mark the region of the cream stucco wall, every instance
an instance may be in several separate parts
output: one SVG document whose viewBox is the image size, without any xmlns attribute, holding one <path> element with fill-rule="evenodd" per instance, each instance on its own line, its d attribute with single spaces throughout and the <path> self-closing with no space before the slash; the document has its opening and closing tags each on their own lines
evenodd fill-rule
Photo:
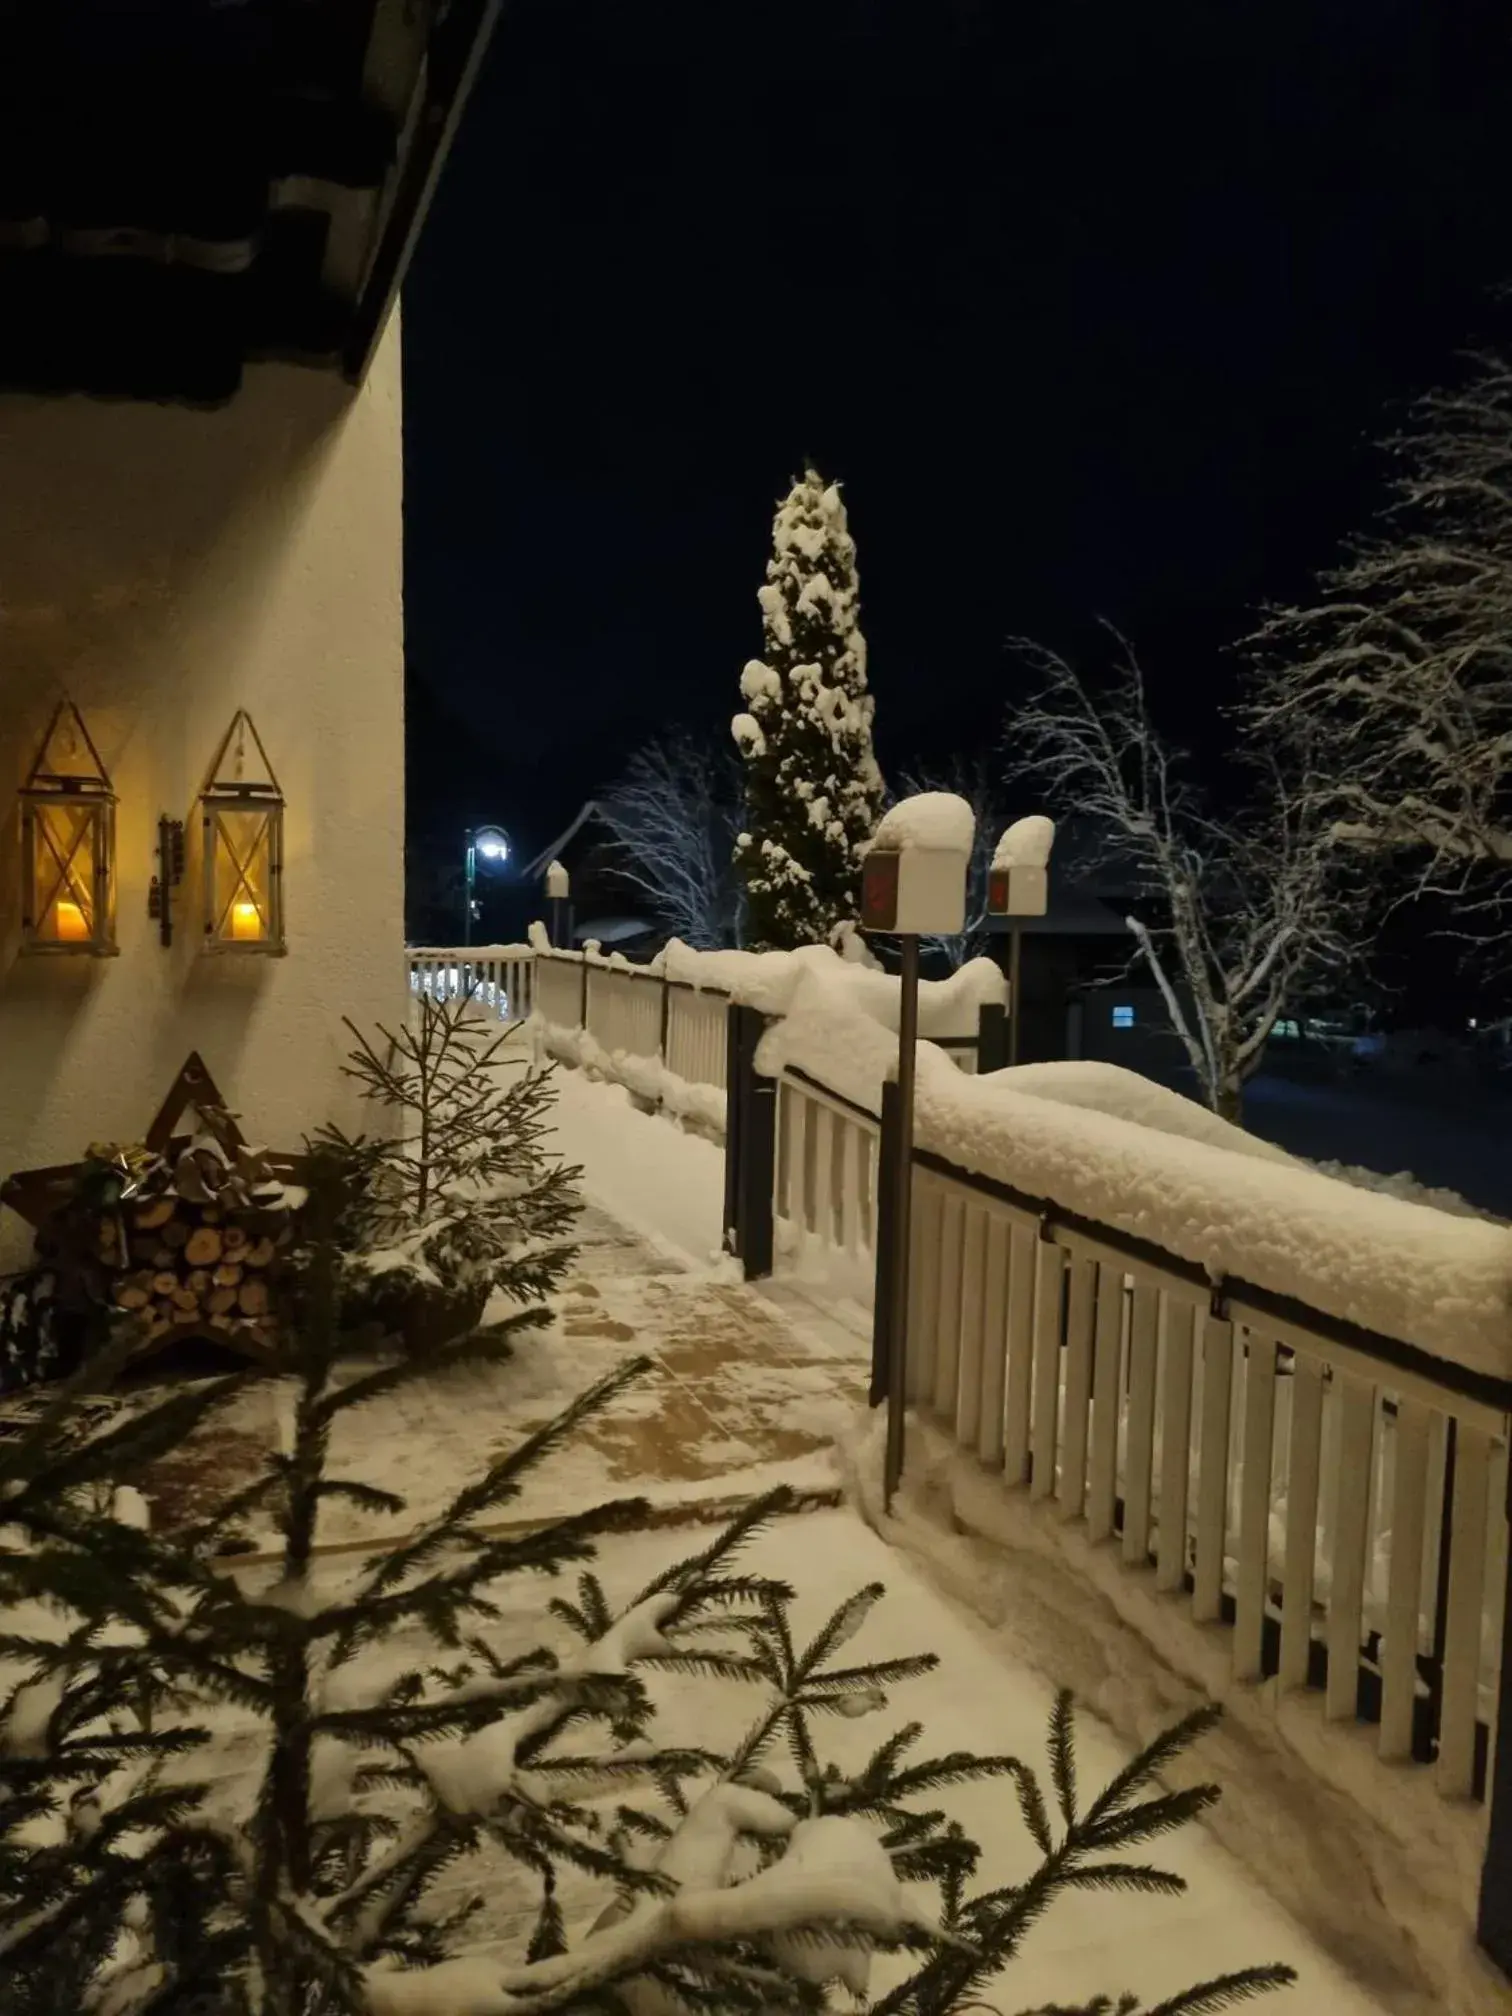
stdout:
<svg viewBox="0 0 1512 2016">
<path fill-rule="evenodd" d="M 0 399 L 0 1172 L 73 1159 L 90 1140 L 139 1138 L 189 1051 L 198 1048 L 252 1138 L 291 1149 L 323 1119 L 356 1117 L 339 1067 L 346 1048 L 340 1015 L 386 1020 L 402 1010 L 403 831 L 400 397 L 398 324 L 393 325 L 360 393 L 312 370 L 256 366 L 235 403 L 214 413 L 88 400 Z M 285 851 L 287 957 L 202 956 L 191 880 L 182 891 L 174 946 L 163 950 L 146 908 L 160 813 L 190 820 L 204 772 L 236 708 L 250 709 L 287 800 Z M 77 700 L 118 793 L 118 958 L 20 957 L 16 791 L 61 692 Z M 23 1227 L 0 1210 L 0 1266 L 16 1257 Z"/>
</svg>

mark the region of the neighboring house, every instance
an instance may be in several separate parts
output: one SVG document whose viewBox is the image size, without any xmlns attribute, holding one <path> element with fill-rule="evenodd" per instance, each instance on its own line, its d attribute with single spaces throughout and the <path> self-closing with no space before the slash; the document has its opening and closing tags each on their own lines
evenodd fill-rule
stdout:
<svg viewBox="0 0 1512 2016">
<path fill-rule="evenodd" d="M 199 1051 L 250 1138 L 291 1150 L 328 1116 L 349 1116 L 340 1015 L 386 1019 L 403 1011 L 401 452 L 398 287 L 494 11 L 486 0 L 361 0 L 280 12 L 245 7 L 33 9 L 40 22 L 8 29 L 0 106 L 6 141 L 0 183 L 0 920 L 0 1173 L 76 1159 L 91 1141 L 139 1139 L 190 1051 Z M 175 865 L 159 821 L 183 821 L 185 878 L 171 894 L 169 944 L 151 890 Z M 25 1252 L 25 1227 L 0 1212 L 0 1266 Z"/>
<path fill-rule="evenodd" d="M 1018 1060 L 1024 1064 L 1042 1064 L 1091 1055 L 1139 1070 L 1153 1069 L 1151 1058 L 1176 1045 L 1160 996 L 1132 969 L 1136 946 L 1120 911 L 1051 859 L 1049 904 L 1043 916 L 1024 920 L 1018 965 L 1022 1020 L 1018 1029 Z M 1008 973 L 1010 936 L 1007 917 L 989 917 L 989 952 Z M 1126 1010 L 1138 1017 L 1131 1025 Z"/>
<path fill-rule="evenodd" d="M 653 956 L 665 941 L 667 933 L 646 915 L 646 898 L 629 884 L 616 862 L 616 843 L 594 800 L 588 800 L 579 809 L 572 821 L 521 870 L 521 886 L 531 917 L 546 920 L 557 936 L 562 925 L 545 896 L 545 872 L 549 863 L 558 862 L 568 870 L 571 894 L 564 930 L 575 946 L 591 941 L 635 959 Z"/>
</svg>

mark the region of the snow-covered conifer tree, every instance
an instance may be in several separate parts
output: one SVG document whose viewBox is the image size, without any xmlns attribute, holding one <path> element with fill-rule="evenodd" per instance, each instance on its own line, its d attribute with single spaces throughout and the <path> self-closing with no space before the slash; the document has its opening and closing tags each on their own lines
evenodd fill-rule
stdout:
<svg viewBox="0 0 1512 2016">
<path fill-rule="evenodd" d="M 861 850 L 873 832 L 883 806 L 884 787 L 872 748 L 873 703 L 867 687 L 865 641 L 860 628 L 855 550 L 839 489 L 810 468 L 777 509 L 766 581 L 760 592 L 765 656 L 746 665 L 741 682 L 745 708 L 731 724 L 746 765 L 746 829 L 736 843 L 736 868 L 747 897 L 746 942 L 754 947 L 783 949 L 827 941 L 858 913 Z"/>
</svg>

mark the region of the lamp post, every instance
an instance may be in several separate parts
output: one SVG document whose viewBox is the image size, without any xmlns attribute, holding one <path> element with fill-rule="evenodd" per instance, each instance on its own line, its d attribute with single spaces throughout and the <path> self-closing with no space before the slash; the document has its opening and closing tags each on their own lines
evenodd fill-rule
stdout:
<svg viewBox="0 0 1512 2016">
<path fill-rule="evenodd" d="M 560 949 L 570 949 L 571 930 L 569 873 L 560 861 L 553 860 L 546 869 L 545 885 L 550 911 L 550 941 Z"/>
<path fill-rule="evenodd" d="M 1045 916 L 1048 905 L 1048 865 L 1055 834 L 1054 822 L 1043 815 L 1029 815 L 1011 824 L 1000 837 L 989 869 L 988 914 L 1010 918 L 1008 1060 L 1010 1067 L 1019 1063 L 1021 1021 L 1020 1014 L 1021 918 Z"/>
<path fill-rule="evenodd" d="M 921 793 L 898 803 L 883 817 L 863 862 L 862 929 L 900 937 L 901 959 L 896 1106 L 890 1218 L 890 1250 L 879 1254 L 879 1288 L 885 1288 L 885 1351 L 888 1416 L 884 1478 L 884 1505 L 888 1512 L 903 1469 L 907 1362 L 914 1114 L 918 1025 L 920 935 L 958 934 L 965 922 L 967 876 L 974 835 L 974 818 L 969 804 L 951 793 Z"/>
<path fill-rule="evenodd" d="M 475 906 L 474 892 L 479 858 L 488 864 L 501 865 L 509 858 L 510 844 L 504 830 L 495 825 L 482 825 L 468 832 L 465 859 L 465 907 L 463 945 L 471 946 Z"/>
</svg>

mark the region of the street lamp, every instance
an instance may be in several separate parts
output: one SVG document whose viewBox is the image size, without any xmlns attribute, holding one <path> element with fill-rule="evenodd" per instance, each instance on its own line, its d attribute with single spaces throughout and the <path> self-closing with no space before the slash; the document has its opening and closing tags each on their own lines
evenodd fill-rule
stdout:
<svg viewBox="0 0 1512 2016">
<path fill-rule="evenodd" d="M 1054 821 L 1043 815 L 1029 815 L 1011 824 L 1000 837 L 989 869 L 988 914 L 1009 918 L 1009 1065 L 1019 1062 L 1021 1025 L 1020 1013 L 1021 919 L 1046 915 L 1048 903 L 1048 866 L 1055 835 Z"/>
<path fill-rule="evenodd" d="M 474 893 L 479 859 L 492 868 L 501 867 L 508 859 L 511 851 L 508 835 L 497 825 L 482 825 L 468 833 L 465 862 L 465 907 L 463 944 L 470 945 L 472 941 L 472 927 L 476 911 Z"/>
<path fill-rule="evenodd" d="M 548 865 L 545 876 L 545 887 L 550 909 L 550 935 L 552 943 L 557 946 L 570 948 L 571 940 L 570 899 L 571 890 L 569 872 L 560 861 L 554 860 Z"/>
<path fill-rule="evenodd" d="M 965 920 L 967 875 L 974 837 L 974 816 L 968 802 L 951 793 L 921 793 L 900 802 L 885 814 L 863 860 L 862 931 L 894 935 L 900 939 L 901 963 L 896 1092 L 884 1086 L 883 1111 L 894 1105 L 896 1147 L 888 1212 L 890 1251 L 886 1255 L 885 1360 L 888 1412 L 884 1480 L 884 1508 L 889 1511 L 903 1468 L 911 1224 L 915 1070 L 918 1027 L 919 935 L 952 935 L 962 930 Z"/>
</svg>

